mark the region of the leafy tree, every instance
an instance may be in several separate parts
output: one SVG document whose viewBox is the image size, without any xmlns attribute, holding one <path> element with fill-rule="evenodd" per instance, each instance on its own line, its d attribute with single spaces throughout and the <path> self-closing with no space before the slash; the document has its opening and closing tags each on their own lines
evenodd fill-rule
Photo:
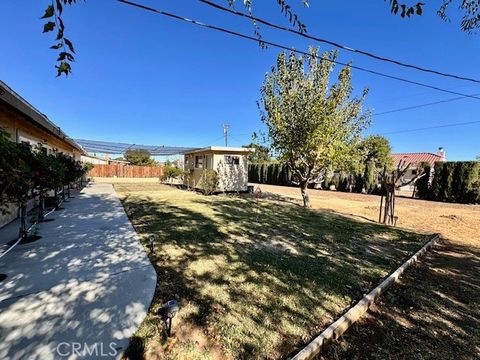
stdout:
<svg viewBox="0 0 480 360">
<path fill-rule="evenodd" d="M 5 214 L 8 212 L 9 204 L 11 201 L 15 190 L 23 181 L 20 170 L 16 168 L 17 158 L 17 144 L 11 141 L 7 132 L 0 128 L 0 214 Z"/>
<path fill-rule="evenodd" d="M 70 196 L 70 185 L 79 179 L 83 175 L 83 171 L 81 163 L 77 161 L 72 157 L 66 154 L 60 153 L 56 154 L 57 159 L 61 164 L 64 170 L 62 186 L 63 186 L 62 198 L 65 199 L 65 186 L 69 198 Z"/>
<path fill-rule="evenodd" d="M 461 30 L 469 33 L 479 28 L 480 26 L 480 0 L 439 0 L 440 5 L 437 10 L 437 14 L 443 21 L 450 21 L 448 13 L 449 9 L 456 4 L 461 16 L 460 25 Z M 396 15 L 398 14 L 402 17 L 410 17 L 416 15 L 422 15 L 423 13 L 425 3 L 421 2 L 415 2 L 411 4 L 396 0 L 388 0 L 390 4 L 392 13 Z"/>
<path fill-rule="evenodd" d="M 75 5 L 80 0 L 50 0 L 42 17 L 45 21 L 43 29 L 43 33 L 56 32 L 54 44 L 50 48 L 58 52 L 57 64 L 55 67 L 57 71 L 57 76 L 70 74 L 72 70 L 71 64 L 75 61 L 75 50 L 72 41 L 65 37 L 65 26 L 62 16 L 65 5 Z M 455 2 L 462 15 L 460 26 L 463 31 L 470 32 L 480 27 L 480 0 L 439 0 L 439 7 L 437 11 L 438 16 L 444 20 L 449 21 L 448 11 Z M 421 2 L 408 3 L 397 0 L 383 0 L 389 3 L 391 13 L 406 18 L 413 16 L 419 16 L 423 14 L 425 3 Z M 302 22 L 297 14 L 292 10 L 291 1 L 283 0 L 277 0 L 276 2 L 282 14 L 286 17 L 290 24 L 303 33 L 307 33 L 307 26 Z M 242 3 L 250 15 L 253 14 L 253 6 L 254 0 L 243 0 Z M 254 32 L 258 39 L 261 46 L 266 46 L 262 42 L 262 38 L 258 24 L 253 21 Z M 238 1 L 235 0 L 225 0 L 232 9 Z M 309 7 L 309 0 L 299 0 L 305 7 Z"/>
<path fill-rule="evenodd" d="M 377 135 L 370 135 L 361 141 L 359 148 L 362 155 L 362 160 L 366 163 L 373 160 L 375 167 L 380 169 L 387 165 L 387 168 L 391 168 L 393 164 L 390 156 L 391 152 L 391 146 L 389 140 L 383 136 Z"/>
<path fill-rule="evenodd" d="M 52 170 L 55 174 L 53 186 L 52 188 L 54 191 L 55 208 L 58 208 L 59 204 L 58 197 L 58 191 L 63 185 L 65 181 L 66 174 L 66 170 L 61 159 L 59 157 L 59 153 L 51 154 L 52 158 L 53 156 L 52 165 Z"/>
<path fill-rule="evenodd" d="M 362 114 L 362 104 L 368 92 L 365 88 L 361 97 L 352 97 L 351 72 L 350 66 L 346 66 L 339 71 L 337 83 L 330 85 L 330 75 L 336 65 L 332 61 L 336 59 L 337 52 L 325 52 L 319 58 L 318 50 L 311 48 L 309 57 L 297 56 L 292 51 L 289 55 L 284 52 L 279 54 L 276 67 L 272 68 L 272 72 L 267 74 L 261 89 L 261 118 L 267 127 L 270 144 L 279 161 L 289 165 L 298 181 L 305 207 L 309 207 L 310 203 L 307 191 L 307 185 L 311 179 L 331 168 L 342 169 L 350 166 L 357 149 L 361 132 L 370 122 L 369 112 Z"/>
<path fill-rule="evenodd" d="M 62 179 L 64 174 L 63 164 L 60 163 L 55 155 L 48 155 L 40 145 L 36 150 L 33 155 L 36 159 L 34 173 L 34 186 L 36 193 L 39 197 L 39 202 L 38 221 L 41 222 L 44 220 L 44 201 L 47 194 L 50 190 L 57 188 L 61 185 L 60 179 Z"/>
<path fill-rule="evenodd" d="M 362 174 L 362 178 L 360 182 L 362 185 L 360 192 L 364 190 L 368 193 L 372 193 L 377 189 L 378 179 L 378 169 L 382 169 L 386 166 L 389 170 L 393 164 L 390 156 L 391 150 L 391 146 L 387 138 L 379 135 L 371 135 L 362 140 L 359 146 L 360 162 L 358 171 Z"/>
<path fill-rule="evenodd" d="M 8 211 L 8 204 L 16 204 L 20 209 L 20 228 L 19 235 L 23 238 L 27 237 L 26 216 L 26 210 L 28 201 L 32 198 L 32 194 L 35 184 L 35 175 L 34 171 L 36 163 L 29 144 L 18 144 L 9 140 L 6 132 L 0 131 L 0 171 L 1 175 L 0 186 L 0 208 L 4 214 Z"/>
<path fill-rule="evenodd" d="M 133 165 L 142 166 L 151 166 L 155 165 L 155 161 L 151 156 L 150 152 L 148 150 L 144 149 L 131 149 L 126 151 L 123 157 Z"/>
<path fill-rule="evenodd" d="M 255 152 L 249 154 L 248 157 L 248 161 L 251 163 L 270 162 L 271 158 L 269 152 L 269 148 L 266 146 L 262 145 L 252 142 L 252 143 L 242 146 L 246 148 L 251 148 L 255 149 Z"/>
</svg>

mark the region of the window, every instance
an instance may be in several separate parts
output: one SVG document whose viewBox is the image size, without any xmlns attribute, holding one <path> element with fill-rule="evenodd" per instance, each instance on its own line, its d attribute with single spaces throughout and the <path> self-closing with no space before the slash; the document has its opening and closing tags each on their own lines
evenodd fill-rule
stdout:
<svg viewBox="0 0 480 360">
<path fill-rule="evenodd" d="M 225 163 L 228 164 L 235 165 L 239 165 L 240 161 L 240 157 L 239 156 L 235 156 L 225 155 L 224 158 Z"/>
<path fill-rule="evenodd" d="M 201 156 L 197 155 L 196 157 L 195 155 L 195 168 L 203 168 L 203 160 L 204 162 L 203 156 Z"/>
<path fill-rule="evenodd" d="M 417 169 L 412 169 L 411 171 L 412 175 L 417 175 Z"/>
</svg>

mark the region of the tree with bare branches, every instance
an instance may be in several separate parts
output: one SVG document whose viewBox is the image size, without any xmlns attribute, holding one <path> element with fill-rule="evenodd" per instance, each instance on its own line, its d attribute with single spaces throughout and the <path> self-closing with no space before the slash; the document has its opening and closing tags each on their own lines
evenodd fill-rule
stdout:
<svg viewBox="0 0 480 360">
<path fill-rule="evenodd" d="M 385 224 L 396 225 L 398 218 L 395 214 L 395 191 L 400 189 L 402 187 L 414 183 L 421 178 L 428 174 L 423 170 L 408 180 L 405 179 L 405 174 L 412 164 L 402 160 L 397 166 L 397 168 L 390 173 L 385 166 L 381 175 L 382 192 L 379 215 L 379 222 Z"/>
</svg>

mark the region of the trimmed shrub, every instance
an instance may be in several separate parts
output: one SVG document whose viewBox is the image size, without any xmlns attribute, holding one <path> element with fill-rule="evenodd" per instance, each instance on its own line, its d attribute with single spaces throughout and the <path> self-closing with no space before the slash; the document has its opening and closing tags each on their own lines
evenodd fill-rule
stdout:
<svg viewBox="0 0 480 360">
<path fill-rule="evenodd" d="M 419 193 L 419 197 L 423 199 L 428 199 L 437 201 L 467 203 L 480 203 L 480 163 L 472 161 L 465 161 L 463 162 L 437 162 L 435 165 L 432 184 L 427 192 Z"/>
<path fill-rule="evenodd" d="M 365 170 L 363 180 L 364 190 L 365 188 L 366 193 L 370 194 L 375 192 L 377 188 L 377 183 L 378 183 L 376 174 L 375 169 L 375 164 L 373 161 L 369 161 L 366 163 Z"/>
<path fill-rule="evenodd" d="M 248 181 L 253 182 L 266 184 L 279 185 L 292 185 L 292 172 L 289 166 L 283 164 L 277 163 L 256 163 L 252 164 L 249 164 L 248 171 Z"/>
<path fill-rule="evenodd" d="M 430 183 L 431 169 L 429 165 L 427 165 L 423 167 L 423 172 L 427 174 L 418 179 L 415 184 L 416 186 L 416 196 L 422 199 L 429 199 L 431 195 L 430 190 Z"/>
</svg>

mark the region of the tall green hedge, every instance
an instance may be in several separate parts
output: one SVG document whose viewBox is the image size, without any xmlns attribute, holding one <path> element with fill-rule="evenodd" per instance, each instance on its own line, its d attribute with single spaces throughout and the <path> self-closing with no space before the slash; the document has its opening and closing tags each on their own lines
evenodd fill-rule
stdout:
<svg viewBox="0 0 480 360">
<path fill-rule="evenodd" d="M 418 180 L 417 184 L 417 196 L 422 199 L 437 201 L 463 203 L 480 203 L 480 162 L 470 161 L 458 162 L 437 162 L 433 170 L 433 179 L 430 184 L 430 176 L 425 176 Z M 277 185 L 293 185 L 293 175 L 291 170 L 288 166 L 277 163 L 259 163 L 257 164 L 249 164 L 248 175 L 249 182 Z M 363 174 L 349 175 L 343 172 L 335 174 L 325 181 L 325 186 L 335 185 L 336 189 L 340 191 L 349 191 L 360 192 L 364 189 L 369 193 L 374 193 L 378 190 L 375 184 L 375 176 L 371 168 Z M 429 166 L 425 166 L 424 170 L 429 174 L 431 170 Z"/>
<path fill-rule="evenodd" d="M 291 169 L 287 166 L 282 164 L 276 163 L 259 163 L 255 164 L 249 164 L 248 173 L 248 178 L 250 182 L 277 185 L 292 185 L 292 174 Z"/>
<path fill-rule="evenodd" d="M 460 161 L 456 162 L 437 162 L 434 167 L 432 185 L 425 184 L 424 181 L 417 184 L 418 190 L 418 196 L 422 199 L 447 202 L 466 203 L 480 203 L 480 162 L 468 161 Z"/>
</svg>

